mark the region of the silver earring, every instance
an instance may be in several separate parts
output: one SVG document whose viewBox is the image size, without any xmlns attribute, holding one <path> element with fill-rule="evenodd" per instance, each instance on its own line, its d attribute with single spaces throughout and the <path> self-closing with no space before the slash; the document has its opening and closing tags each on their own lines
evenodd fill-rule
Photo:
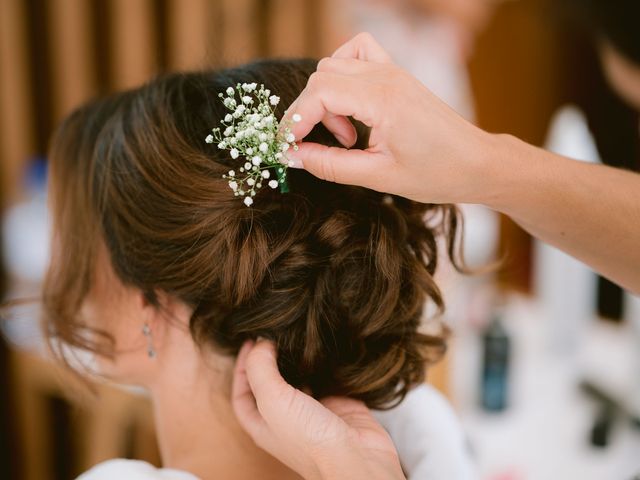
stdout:
<svg viewBox="0 0 640 480">
<path fill-rule="evenodd" d="M 156 356 L 156 352 L 153 345 L 153 339 L 151 329 L 147 323 L 146 322 L 143 326 L 142 331 L 143 335 L 147 338 L 147 353 L 149 358 L 155 358 Z"/>
</svg>

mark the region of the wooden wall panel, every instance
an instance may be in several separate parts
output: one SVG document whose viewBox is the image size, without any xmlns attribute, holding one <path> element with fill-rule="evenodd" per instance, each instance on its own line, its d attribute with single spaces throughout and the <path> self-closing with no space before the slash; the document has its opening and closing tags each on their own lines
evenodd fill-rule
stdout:
<svg viewBox="0 0 640 480">
<path fill-rule="evenodd" d="M 308 34 L 306 16 L 309 9 L 309 0 L 272 0 L 269 4 L 269 54 L 278 57 L 298 57 L 308 55 Z"/>
<path fill-rule="evenodd" d="M 0 0 L 0 160 L 2 168 L 2 189 L 1 193 L 4 202 L 10 202 L 18 196 L 20 173 L 28 157 L 33 154 L 34 136 L 34 125 L 32 121 L 33 106 L 30 91 L 32 84 L 27 60 L 29 55 L 26 44 L 25 19 L 25 3 L 13 0 Z"/>
<path fill-rule="evenodd" d="M 51 63 L 53 91 L 53 118 L 56 123 L 73 109 L 96 94 L 96 80 L 92 62 L 94 47 L 91 32 L 91 24 L 86 20 L 91 17 L 90 3 L 85 0 L 52 0 L 50 11 L 51 51 L 52 59 Z"/>
<path fill-rule="evenodd" d="M 317 58 L 329 56 L 342 44 L 348 40 L 353 33 L 351 25 L 349 23 L 349 18 L 344 6 L 343 0 L 311 0 L 311 7 L 308 13 L 308 19 L 311 39 L 309 47 L 309 54 Z"/>
<path fill-rule="evenodd" d="M 216 56 L 214 51 L 217 26 L 217 20 L 213 14 L 217 10 L 215 3 L 208 0 L 169 0 L 168 7 L 169 50 L 167 54 L 169 67 L 172 70 L 187 70 L 207 66 L 210 58 Z"/>
<path fill-rule="evenodd" d="M 222 45 L 224 49 L 221 53 L 221 59 L 224 64 L 233 65 L 245 62 L 260 56 L 260 47 L 264 46 L 260 40 L 260 22 L 265 20 L 262 0 L 220 0 L 222 23 Z"/>
<path fill-rule="evenodd" d="M 155 2 L 151 0 L 109 0 L 109 5 L 111 9 L 112 25 L 111 38 L 113 51 L 111 55 L 113 62 L 113 89 L 125 89 L 141 85 L 157 72 L 159 53 L 157 49 L 157 38 L 154 23 L 154 8 Z"/>
</svg>

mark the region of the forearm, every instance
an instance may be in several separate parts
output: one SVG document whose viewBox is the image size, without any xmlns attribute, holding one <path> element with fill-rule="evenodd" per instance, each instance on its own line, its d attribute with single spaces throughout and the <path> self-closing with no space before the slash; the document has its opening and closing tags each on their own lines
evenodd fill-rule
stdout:
<svg viewBox="0 0 640 480">
<path fill-rule="evenodd" d="M 495 137 L 494 163 L 497 167 L 489 183 L 491 187 L 482 202 L 495 209 L 508 215 L 534 236 L 557 247 L 587 264 L 607 278 L 636 293 L 640 292 L 640 174 L 600 165 L 588 164 L 559 156 L 531 146 L 513 137 L 501 135 Z"/>
</svg>

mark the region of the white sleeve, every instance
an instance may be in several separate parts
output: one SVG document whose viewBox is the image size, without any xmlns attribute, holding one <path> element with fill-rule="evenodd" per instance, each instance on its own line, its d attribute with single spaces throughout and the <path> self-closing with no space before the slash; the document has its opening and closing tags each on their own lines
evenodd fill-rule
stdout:
<svg viewBox="0 0 640 480">
<path fill-rule="evenodd" d="M 478 478 L 461 425 L 455 413 L 443 395 L 430 385 L 420 385 L 409 392 L 401 404 L 388 411 L 372 411 L 375 417 L 389 433 L 398 451 L 402 466 L 409 480 L 470 480 Z"/>
<path fill-rule="evenodd" d="M 196 477 L 186 472 L 168 469 L 158 469 L 146 462 L 136 460 L 120 459 L 113 459 L 104 462 L 97 465 L 78 477 L 77 480 L 112 480 L 116 479 L 137 480 L 198 480 Z"/>
</svg>

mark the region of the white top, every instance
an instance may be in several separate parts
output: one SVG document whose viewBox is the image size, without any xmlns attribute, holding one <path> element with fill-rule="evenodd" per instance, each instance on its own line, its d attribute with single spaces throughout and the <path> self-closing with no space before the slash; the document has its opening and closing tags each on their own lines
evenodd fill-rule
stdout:
<svg viewBox="0 0 640 480">
<path fill-rule="evenodd" d="M 116 479 L 129 480 L 199 480 L 197 477 L 187 472 L 171 469 L 158 469 L 146 462 L 137 460 L 121 459 L 112 459 L 99 464 L 80 476 L 77 480 L 112 480 Z"/>
<path fill-rule="evenodd" d="M 413 389 L 400 405 L 388 411 L 373 411 L 374 415 L 389 433 L 398 451 L 402 465 L 410 480 L 472 480 L 477 478 L 461 426 L 453 410 L 444 397 L 435 389 L 428 385 L 422 385 Z M 76 480 L 111 480 L 115 479 L 138 480 L 199 480 L 193 474 L 171 469 L 157 469 L 146 462 L 122 459 L 116 459 L 101 463 L 82 475 Z"/>
<path fill-rule="evenodd" d="M 409 480 L 472 480 L 478 478 L 464 432 L 454 411 L 444 396 L 436 389 L 428 385 L 420 385 L 409 392 L 401 404 L 389 411 L 374 411 L 374 416 L 389 433 L 398 451 L 402 466 Z"/>
</svg>

